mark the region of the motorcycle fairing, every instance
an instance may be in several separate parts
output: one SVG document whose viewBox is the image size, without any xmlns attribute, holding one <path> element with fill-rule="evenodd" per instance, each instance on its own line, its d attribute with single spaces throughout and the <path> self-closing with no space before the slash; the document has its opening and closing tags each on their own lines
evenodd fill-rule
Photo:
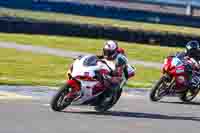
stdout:
<svg viewBox="0 0 200 133">
<path fill-rule="evenodd" d="M 103 92 L 94 93 L 95 86 L 98 86 L 99 82 L 98 80 L 94 80 L 94 78 L 96 75 L 95 71 L 101 71 L 99 72 L 105 71 L 109 71 L 109 70 L 106 65 L 100 62 L 93 61 L 91 60 L 95 60 L 97 59 L 93 56 L 90 55 L 86 56 L 85 56 L 80 59 L 75 60 L 75 61 L 73 64 L 73 69 L 71 72 L 71 76 L 80 82 L 81 86 L 81 87 L 80 91 L 81 95 L 77 100 L 72 103 L 75 104 L 81 104 L 93 98 L 102 93 Z M 94 63 L 96 62 L 96 64 Z"/>
</svg>

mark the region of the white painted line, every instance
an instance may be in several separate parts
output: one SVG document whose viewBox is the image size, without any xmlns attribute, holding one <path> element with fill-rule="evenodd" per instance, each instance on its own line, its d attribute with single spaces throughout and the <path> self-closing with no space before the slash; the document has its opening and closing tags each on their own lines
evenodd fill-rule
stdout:
<svg viewBox="0 0 200 133">
<path fill-rule="evenodd" d="M 49 107 L 51 105 L 49 104 L 41 104 L 44 106 Z"/>
<path fill-rule="evenodd" d="M 93 109 L 89 108 L 85 108 L 83 107 L 88 107 L 90 106 L 78 107 L 76 105 L 76 107 L 72 105 L 70 106 L 65 108 L 64 111 L 73 111 L 77 112 L 82 111 L 95 111 Z M 49 104 L 42 104 L 42 106 L 48 107 L 51 105 Z"/>
<path fill-rule="evenodd" d="M 11 99 L 9 100 L 14 99 L 34 99 L 32 98 L 34 97 L 30 96 L 19 95 L 15 93 L 7 92 L 0 91 L 0 100 L 5 99 Z"/>
</svg>

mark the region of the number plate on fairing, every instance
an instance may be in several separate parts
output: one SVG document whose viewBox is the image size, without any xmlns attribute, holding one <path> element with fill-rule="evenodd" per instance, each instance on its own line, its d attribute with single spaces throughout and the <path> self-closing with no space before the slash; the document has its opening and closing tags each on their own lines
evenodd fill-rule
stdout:
<svg viewBox="0 0 200 133">
<path fill-rule="evenodd" d="M 183 73 L 184 71 L 184 69 L 178 69 L 177 68 L 176 73 Z"/>
</svg>

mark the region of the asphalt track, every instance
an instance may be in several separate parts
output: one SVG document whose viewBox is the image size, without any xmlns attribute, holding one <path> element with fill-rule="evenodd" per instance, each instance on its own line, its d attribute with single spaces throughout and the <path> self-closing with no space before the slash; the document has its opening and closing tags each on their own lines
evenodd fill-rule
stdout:
<svg viewBox="0 0 200 133">
<path fill-rule="evenodd" d="M 6 88 L 6 86 L 0 89 L 0 133 L 59 133 L 63 132 L 68 133 L 175 133 L 198 133 L 200 128 L 200 109 L 199 98 L 195 99 L 194 103 L 188 104 L 184 104 L 176 98 L 166 98 L 161 102 L 158 103 L 150 102 L 148 98 L 148 91 L 140 91 L 138 90 L 129 92 L 128 95 L 123 95 L 119 102 L 111 111 L 103 114 L 95 112 L 91 107 L 72 106 L 61 112 L 55 112 L 50 109 L 49 105 L 49 101 L 55 92 L 41 87 L 36 88 L 29 91 L 30 88 L 22 87 Z M 17 93 L 18 97 L 13 96 L 13 93 Z M 8 96 L 12 93 L 12 99 Z M 39 91 L 38 89 L 43 89 Z"/>
</svg>

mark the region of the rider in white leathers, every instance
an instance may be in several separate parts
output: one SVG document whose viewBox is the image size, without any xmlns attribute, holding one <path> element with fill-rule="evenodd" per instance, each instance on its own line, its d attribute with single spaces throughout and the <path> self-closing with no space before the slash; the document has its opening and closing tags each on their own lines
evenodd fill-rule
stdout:
<svg viewBox="0 0 200 133">
<path fill-rule="evenodd" d="M 120 83 L 124 81 L 124 83 L 129 79 L 127 78 L 133 77 L 135 74 L 135 68 L 129 65 L 127 57 L 126 57 L 123 49 L 118 47 L 118 46 L 117 42 L 113 41 L 114 40 L 110 40 L 106 42 L 104 47 L 103 49 L 103 53 L 102 57 L 107 60 L 115 63 L 115 69 L 112 74 L 112 82 L 115 83 Z"/>
</svg>

